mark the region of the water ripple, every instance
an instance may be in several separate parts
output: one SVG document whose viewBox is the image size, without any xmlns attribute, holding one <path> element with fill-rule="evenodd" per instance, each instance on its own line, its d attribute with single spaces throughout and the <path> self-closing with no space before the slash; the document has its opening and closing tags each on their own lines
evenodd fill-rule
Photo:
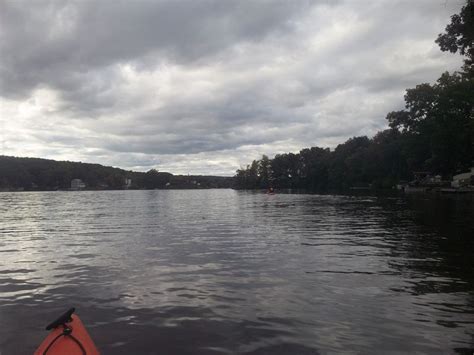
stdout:
<svg viewBox="0 0 474 355">
<path fill-rule="evenodd" d="M 76 306 L 96 342 L 104 353 L 235 354 L 417 353 L 469 352 L 474 348 L 474 285 L 472 232 L 474 204 L 472 199 L 438 200 L 392 197 L 283 194 L 269 195 L 228 190 L 184 191 L 133 191 L 0 193 L 0 350 L 2 354 L 30 354 L 45 335 L 42 330 L 47 322 L 72 305 Z"/>
</svg>

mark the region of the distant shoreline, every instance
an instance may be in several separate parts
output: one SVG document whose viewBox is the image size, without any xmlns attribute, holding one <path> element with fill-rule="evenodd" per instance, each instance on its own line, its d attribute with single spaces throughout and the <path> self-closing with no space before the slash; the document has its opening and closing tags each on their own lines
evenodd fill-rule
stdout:
<svg viewBox="0 0 474 355">
<path fill-rule="evenodd" d="M 0 189 L 0 193 L 5 192 L 19 192 L 17 193 L 26 192 L 82 192 L 115 191 L 143 191 L 166 190 L 209 190 L 220 189 L 218 190 L 227 189 L 235 189 L 231 187 L 198 187 L 194 188 L 190 187 L 168 187 L 166 188 L 149 188 L 151 189 L 143 188 L 139 188 L 119 189 L 121 188 L 113 189 L 109 188 L 109 189 L 52 189 Z"/>
<path fill-rule="evenodd" d="M 59 161 L 37 158 L 24 158 L 8 156 L 0 156 L 0 191 L 71 191 L 86 190 L 90 191 L 107 190 L 129 190 L 176 189 L 192 189 L 225 188 L 234 187 L 234 177 L 202 175 L 177 175 L 152 169 L 147 172 L 128 171 L 123 169 L 103 165 L 78 162 Z"/>
</svg>

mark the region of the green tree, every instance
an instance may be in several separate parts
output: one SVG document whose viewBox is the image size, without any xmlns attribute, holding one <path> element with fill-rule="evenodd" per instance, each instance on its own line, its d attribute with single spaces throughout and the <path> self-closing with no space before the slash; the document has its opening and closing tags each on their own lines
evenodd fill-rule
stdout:
<svg viewBox="0 0 474 355">
<path fill-rule="evenodd" d="M 458 52 L 462 55 L 466 56 L 465 62 L 467 66 L 473 65 L 474 55 L 474 3 L 472 0 L 468 0 L 465 6 L 463 6 L 459 14 L 454 14 L 451 18 L 451 23 L 446 26 L 445 33 L 439 34 L 435 42 L 439 45 L 442 51 L 448 51 L 454 53 Z"/>
<path fill-rule="evenodd" d="M 447 175 L 457 170 L 462 170 L 468 168 L 473 160 L 472 149 L 474 133 L 473 126 L 474 82 L 470 77 L 461 72 L 450 73 L 446 72 L 433 85 L 427 84 L 418 85 L 413 89 L 408 89 L 405 96 L 406 110 L 388 113 L 387 119 L 391 128 L 398 130 L 406 135 L 410 150 L 418 155 L 412 161 L 417 161 L 415 168 L 420 168 Z"/>
<path fill-rule="evenodd" d="M 273 177 L 272 168 L 270 160 L 267 155 L 262 155 L 262 159 L 258 161 L 257 173 L 259 178 L 259 184 L 260 188 L 270 188 L 273 181 Z"/>
</svg>

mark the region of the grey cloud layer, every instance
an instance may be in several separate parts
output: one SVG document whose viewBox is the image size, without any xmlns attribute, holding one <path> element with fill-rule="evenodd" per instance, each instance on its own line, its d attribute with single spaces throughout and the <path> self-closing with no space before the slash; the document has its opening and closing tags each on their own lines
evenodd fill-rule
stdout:
<svg viewBox="0 0 474 355">
<path fill-rule="evenodd" d="M 2 27 L 2 74 L 4 94 L 26 93 L 37 85 L 46 84 L 68 91 L 81 80 L 81 76 L 121 62 L 136 62 L 144 71 L 162 61 L 170 61 L 184 64 L 204 59 L 241 41 L 260 41 L 271 32 L 287 30 L 291 18 L 308 6 L 306 2 L 268 1 L 225 2 L 219 1 L 110 1 L 51 1 L 6 1 L 1 3 L 0 12 Z"/>
<path fill-rule="evenodd" d="M 209 173 L 230 174 L 236 168 L 263 153 L 270 154 L 312 145 L 333 145 L 353 135 L 374 133 L 385 126 L 384 114 L 401 106 L 404 89 L 421 82 L 432 81 L 443 71 L 455 69 L 461 63 L 458 57 L 440 52 L 433 41 L 449 20 L 449 16 L 462 6 L 462 1 L 302 1 L 32 1 L 0 1 L 0 89 L 3 136 L 3 154 L 46 156 L 52 158 L 78 159 L 143 169 L 154 167 L 182 172 L 190 168 L 202 172 L 203 167 L 210 169 Z M 24 144 L 14 143 L 21 136 Z"/>
</svg>

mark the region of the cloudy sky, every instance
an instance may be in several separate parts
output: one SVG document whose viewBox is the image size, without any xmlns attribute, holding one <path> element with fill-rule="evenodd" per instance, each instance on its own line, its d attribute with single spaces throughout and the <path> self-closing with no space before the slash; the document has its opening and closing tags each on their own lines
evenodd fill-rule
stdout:
<svg viewBox="0 0 474 355">
<path fill-rule="evenodd" d="M 312 146 L 334 147 L 352 136 L 373 134 L 386 126 L 386 112 L 403 108 L 403 90 L 423 82 L 433 82 L 443 71 L 457 69 L 462 62 L 459 56 L 441 52 L 433 41 L 449 21 L 450 16 L 462 7 L 464 0 L 403 0 L 279 1 L 251 0 L 233 1 L 211 0 L 183 1 L 119 0 L 87 1 L 0 0 L 0 154 L 100 163 L 141 171 L 153 168 L 174 173 L 230 175 L 262 154 L 272 155 Z"/>
</svg>

